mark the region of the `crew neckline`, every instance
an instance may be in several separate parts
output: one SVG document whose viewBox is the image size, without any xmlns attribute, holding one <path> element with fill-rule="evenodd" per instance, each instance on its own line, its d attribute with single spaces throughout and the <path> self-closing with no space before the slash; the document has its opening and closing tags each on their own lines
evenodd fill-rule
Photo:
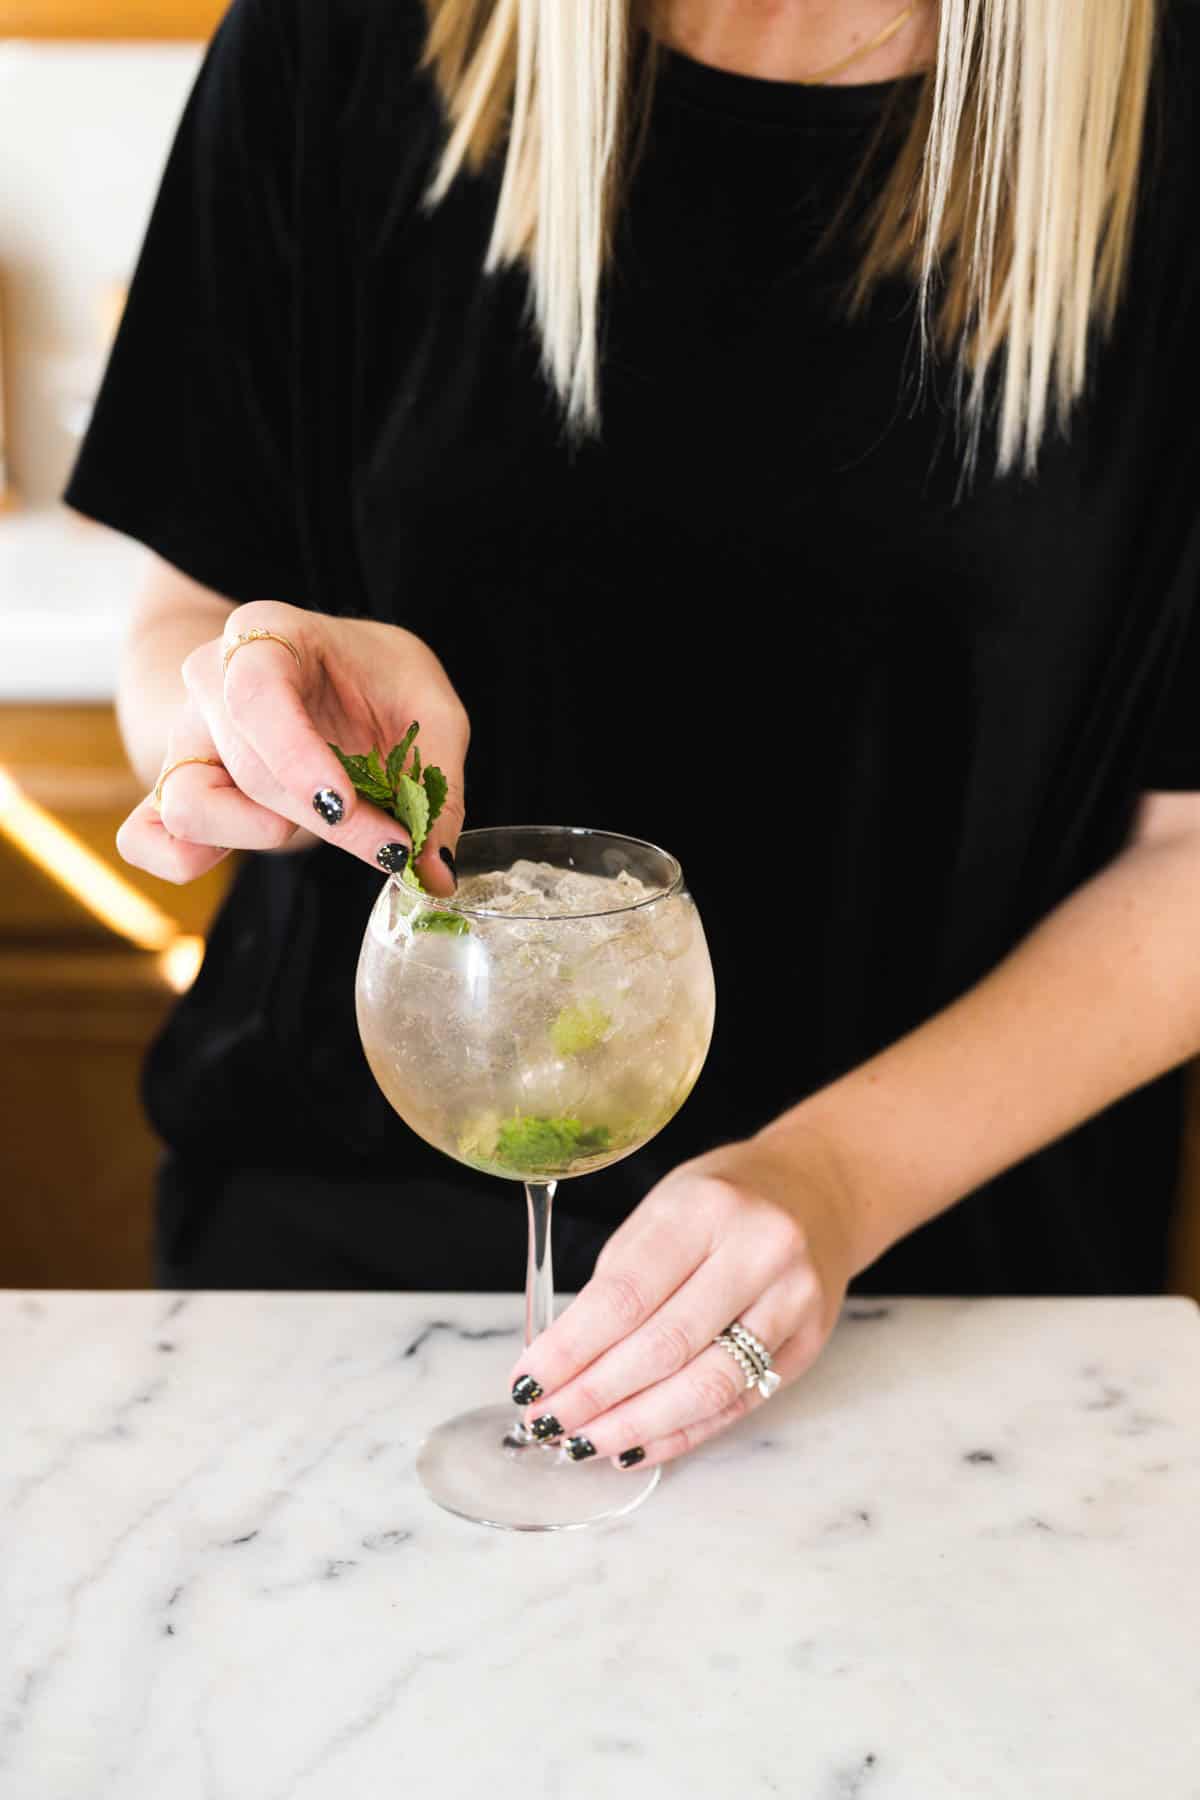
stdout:
<svg viewBox="0 0 1200 1800">
<path fill-rule="evenodd" d="M 712 112 L 775 124 L 823 127 L 854 126 L 879 120 L 893 98 L 908 92 L 914 95 L 924 78 L 924 70 L 867 84 L 810 84 L 738 73 L 699 61 L 683 51 L 658 41 L 657 82 L 668 95 L 679 96 Z"/>
</svg>

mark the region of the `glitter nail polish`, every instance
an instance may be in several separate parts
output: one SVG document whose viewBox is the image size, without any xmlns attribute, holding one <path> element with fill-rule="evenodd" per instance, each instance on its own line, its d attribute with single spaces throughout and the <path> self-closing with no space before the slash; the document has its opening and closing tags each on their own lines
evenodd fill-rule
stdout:
<svg viewBox="0 0 1200 1800">
<path fill-rule="evenodd" d="M 645 1449 L 639 1446 L 631 1448 L 620 1454 L 617 1460 L 621 1468 L 631 1468 L 645 1459 Z"/>
<path fill-rule="evenodd" d="M 317 790 L 312 799 L 313 809 L 328 826 L 336 826 L 342 821 L 345 811 L 344 799 L 335 789 L 326 787 Z"/>
<path fill-rule="evenodd" d="M 541 1441 L 546 1441 L 561 1434 L 562 1428 L 558 1420 L 552 1415 L 544 1415 L 533 1420 L 530 1429 L 534 1437 Z"/>
<path fill-rule="evenodd" d="M 402 875 L 409 860 L 409 848 L 396 840 L 385 844 L 377 852 L 376 859 L 380 866 L 387 872 L 394 875 Z"/>
<path fill-rule="evenodd" d="M 594 1445 L 587 1438 L 580 1436 L 574 1436 L 567 1439 L 564 1446 L 569 1457 L 573 1460 L 578 1462 L 593 1457 L 596 1453 Z"/>
<path fill-rule="evenodd" d="M 514 1403 L 521 1406 L 527 1405 L 541 1398 L 544 1390 L 534 1377 L 526 1374 L 517 1378 L 512 1387 L 511 1396 Z"/>
</svg>

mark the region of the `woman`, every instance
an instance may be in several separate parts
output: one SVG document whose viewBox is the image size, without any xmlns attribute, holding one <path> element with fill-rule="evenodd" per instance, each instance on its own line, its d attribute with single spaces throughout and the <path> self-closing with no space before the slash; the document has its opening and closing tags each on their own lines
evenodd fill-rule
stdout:
<svg viewBox="0 0 1200 1800">
<path fill-rule="evenodd" d="M 468 795 L 473 824 L 565 819 L 650 837 L 679 854 L 710 936 L 720 999 L 717 1038 L 695 1097 L 646 1153 L 564 1191 L 559 1271 L 583 1292 L 513 1369 L 517 1395 L 589 1453 L 665 1461 L 759 1403 L 714 1335 L 739 1318 L 792 1380 L 818 1355 L 846 1291 L 1124 1292 L 1160 1287 L 1180 1128 L 1180 1066 L 1200 1049 L 1200 682 L 1196 185 L 1200 22 L 1187 6 L 1139 0 L 952 0 L 897 9 L 889 0 L 668 0 L 643 21 L 621 0 L 236 0 L 210 51 L 175 145 L 69 502 L 151 545 L 162 561 L 135 618 L 119 701 L 130 753 L 148 785 L 171 770 L 121 830 L 126 858 L 178 881 L 248 849 L 201 974 L 149 1059 L 147 1101 L 170 1151 L 160 1198 L 160 1275 L 179 1285 L 514 1287 L 520 1275 L 514 1193 L 430 1152 L 390 1115 L 361 1060 L 351 1011 L 353 964 L 380 869 L 403 865 L 406 834 L 350 790 L 327 745 L 389 744 L 414 717 L 452 795 L 418 866 L 446 894 Z"/>
</svg>

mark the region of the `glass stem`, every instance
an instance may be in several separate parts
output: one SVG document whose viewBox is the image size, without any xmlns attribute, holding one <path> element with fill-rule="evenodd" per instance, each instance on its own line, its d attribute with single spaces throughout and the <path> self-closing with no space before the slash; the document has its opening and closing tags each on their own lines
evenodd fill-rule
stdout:
<svg viewBox="0 0 1200 1800">
<path fill-rule="evenodd" d="M 557 1183 L 551 1181 L 546 1183 L 526 1182 L 525 1187 L 527 1202 L 529 1232 L 526 1289 L 526 1314 L 525 1341 L 526 1347 L 554 1321 L 554 1293 L 551 1236 L 551 1214 Z"/>
<path fill-rule="evenodd" d="M 527 1262 L 525 1342 L 527 1346 L 554 1321 L 554 1297 L 551 1243 L 551 1211 L 557 1184 L 553 1181 L 546 1183 L 527 1182 L 525 1186 L 528 1215 L 528 1258 Z M 518 1414 L 504 1439 L 505 1447 L 512 1451 L 520 1451 L 538 1443 Z"/>
</svg>

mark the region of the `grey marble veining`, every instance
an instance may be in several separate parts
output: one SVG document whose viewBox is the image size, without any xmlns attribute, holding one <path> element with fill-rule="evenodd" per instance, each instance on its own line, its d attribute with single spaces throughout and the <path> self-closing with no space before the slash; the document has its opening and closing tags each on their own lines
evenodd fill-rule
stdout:
<svg viewBox="0 0 1200 1800">
<path fill-rule="evenodd" d="M 416 1794 L 496 1800 L 752 1800 L 779 1794 L 802 1800 L 1200 1800 L 1200 1326 L 1183 1301 L 856 1302 L 816 1370 L 737 1429 L 673 1467 L 643 1510 L 594 1531 L 526 1537 L 479 1529 L 434 1509 L 414 1481 L 414 1454 L 424 1430 L 455 1409 L 501 1395 L 522 1318 L 517 1296 L 40 1294 L 0 1294 L 0 1798 L 7 1800 L 372 1800 Z"/>
</svg>

